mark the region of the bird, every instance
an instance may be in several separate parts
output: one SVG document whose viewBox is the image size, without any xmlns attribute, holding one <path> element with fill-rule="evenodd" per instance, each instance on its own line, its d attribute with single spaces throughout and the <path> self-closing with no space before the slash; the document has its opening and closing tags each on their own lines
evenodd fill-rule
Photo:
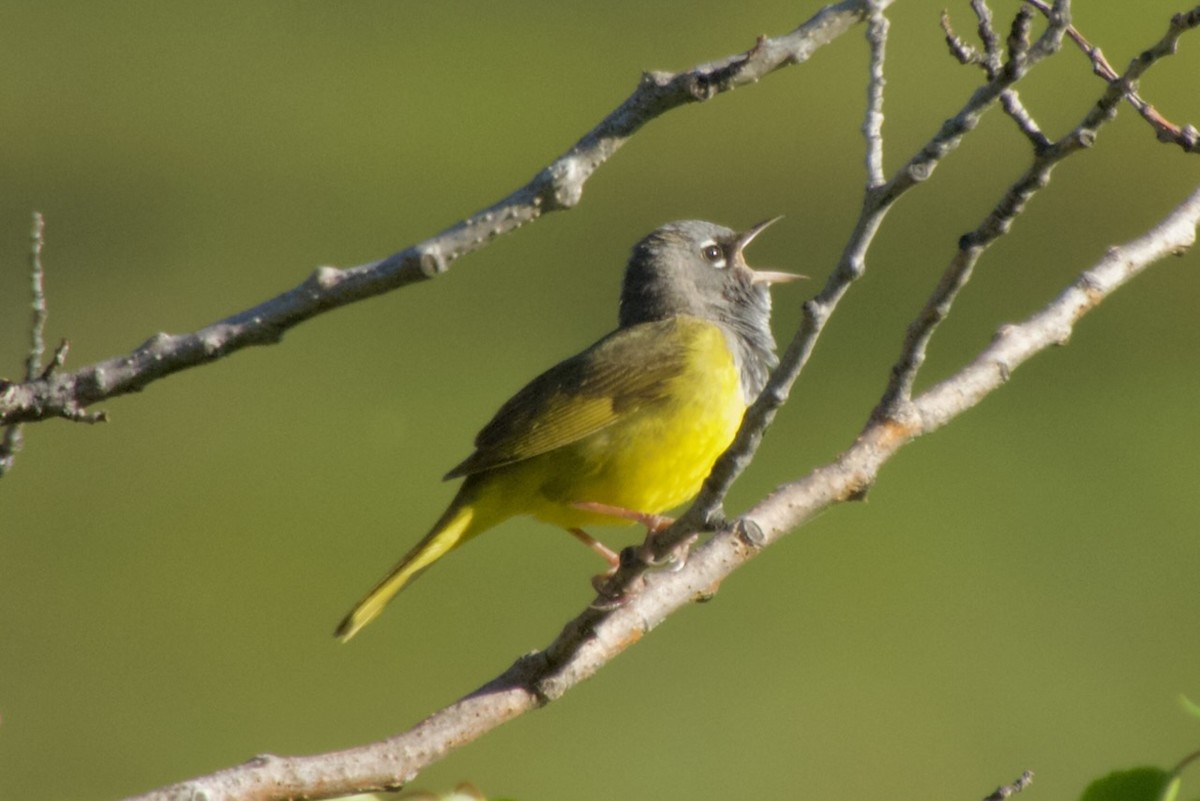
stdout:
<svg viewBox="0 0 1200 801">
<path fill-rule="evenodd" d="M 740 232 L 700 219 L 670 222 L 649 233 L 633 247 L 623 277 L 616 329 L 589 347 L 540 374 L 508 400 L 476 436 L 473 452 L 444 476 L 464 479 L 446 510 L 429 531 L 339 623 L 334 635 L 344 643 L 377 617 L 392 598 L 439 559 L 481 533 L 513 517 L 527 515 L 566 530 L 616 566 L 618 555 L 584 531 L 584 526 L 643 523 L 695 496 L 720 454 L 732 443 L 746 410 L 762 390 L 778 358 L 770 325 L 771 285 L 806 277 L 797 274 L 749 268 L 742 250 L 777 217 Z"/>
</svg>

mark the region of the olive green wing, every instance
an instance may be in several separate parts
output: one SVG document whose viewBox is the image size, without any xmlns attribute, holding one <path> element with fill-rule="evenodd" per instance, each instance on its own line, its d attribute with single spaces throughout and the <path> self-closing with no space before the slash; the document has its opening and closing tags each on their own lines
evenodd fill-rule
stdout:
<svg viewBox="0 0 1200 801">
<path fill-rule="evenodd" d="M 667 383 L 685 369 L 688 350 L 677 320 L 665 320 L 617 330 L 583 352 L 561 362 L 531 381 L 504 405 L 476 437 L 474 453 L 444 476 L 448 479 L 468 475 L 531 458 L 579 440 L 609 426 L 626 414 L 663 397 Z"/>
</svg>

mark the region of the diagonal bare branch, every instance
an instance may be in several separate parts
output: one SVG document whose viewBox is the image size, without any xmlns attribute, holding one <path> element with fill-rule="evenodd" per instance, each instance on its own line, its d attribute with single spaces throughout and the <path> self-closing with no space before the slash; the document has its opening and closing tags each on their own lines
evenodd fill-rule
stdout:
<svg viewBox="0 0 1200 801">
<path fill-rule="evenodd" d="M 591 175 L 645 124 L 680 106 L 703 101 L 740 86 L 752 84 L 776 70 L 808 60 L 814 53 L 866 17 L 868 0 L 845 0 L 824 8 L 792 32 L 775 38 L 760 37 L 750 50 L 678 72 L 647 72 L 631 95 L 567 151 L 515 192 L 437 235 L 380 260 L 345 269 L 321 266 L 299 285 L 271 299 L 188 334 L 157 333 L 132 352 L 69 373 L 17 383 L 0 381 L 0 424 L 41 420 L 56 417 L 79 419 L 81 410 L 102 400 L 137 391 L 176 372 L 206 364 L 247 347 L 277 343 L 289 329 L 320 314 L 430 278 L 446 271 L 455 260 L 484 247 L 492 240 L 540 217 L 543 213 L 572 208 L 580 201 L 584 185 Z M 883 7 L 894 0 L 878 0 Z"/>
</svg>

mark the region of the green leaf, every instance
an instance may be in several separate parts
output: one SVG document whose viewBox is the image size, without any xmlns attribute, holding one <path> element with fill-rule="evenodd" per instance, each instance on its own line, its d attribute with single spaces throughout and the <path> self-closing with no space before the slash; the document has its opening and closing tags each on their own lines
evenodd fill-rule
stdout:
<svg viewBox="0 0 1200 801">
<path fill-rule="evenodd" d="M 1176 801 L 1179 791 L 1181 783 L 1181 777 L 1177 775 L 1173 775 L 1161 795 L 1161 801 Z"/>
<path fill-rule="evenodd" d="M 1140 767 L 1122 771 L 1117 771 L 1094 781 L 1088 786 L 1081 797 L 1080 801 L 1166 801 L 1164 794 L 1173 778 L 1170 772 L 1154 767 Z M 1177 784 L 1172 791 L 1177 792 Z"/>
</svg>

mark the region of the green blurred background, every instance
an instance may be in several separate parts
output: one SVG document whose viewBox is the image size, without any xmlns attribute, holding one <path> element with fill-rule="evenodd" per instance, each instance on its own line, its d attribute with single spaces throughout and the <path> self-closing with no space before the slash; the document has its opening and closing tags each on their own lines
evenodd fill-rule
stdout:
<svg viewBox="0 0 1200 801">
<path fill-rule="evenodd" d="M 610 329 L 627 248 L 664 220 L 698 216 L 737 226 L 786 214 L 751 250 L 751 263 L 809 272 L 814 284 L 777 289 L 776 333 L 791 336 L 802 302 L 833 266 L 860 204 L 864 45 L 860 28 L 800 67 L 653 122 L 591 180 L 576 211 L 550 216 L 457 264 L 446 277 L 318 318 L 284 339 L 103 404 L 113 421 L 93 428 L 54 421 L 26 428 L 26 449 L 0 488 L 0 798 L 111 799 L 225 767 L 260 752 L 309 753 L 347 747 L 402 730 L 546 643 L 589 599 L 596 558 L 552 528 L 515 520 L 439 565 L 349 646 L 329 636 L 345 609 L 426 529 L 454 491 L 437 478 L 465 454 L 476 430 L 525 379 Z M 795 797 L 976 798 L 1032 767 L 1039 798 L 1072 798 L 1096 775 L 1137 763 L 1169 764 L 1200 744 L 1200 726 L 1178 710 L 1180 692 L 1200 700 L 1200 595 L 1197 253 L 1157 266 L 1081 323 L 1069 347 L 1042 355 L 979 408 L 894 459 L 865 503 L 834 509 L 731 578 L 712 603 L 685 611 L 560 702 L 504 727 L 424 773 L 416 785 L 441 790 L 468 779 L 490 795 L 532 799 Z M 45 212 L 49 338 L 70 337 L 74 367 L 128 351 L 156 331 L 187 332 L 293 286 L 319 264 L 356 265 L 423 239 L 520 185 L 629 94 L 642 69 L 678 69 L 747 48 L 758 34 L 790 31 L 819 5 L 768 0 L 747 5 L 713 2 L 8 3 L 0 16 L 0 375 L 17 376 L 26 343 L 29 212 Z M 1009 120 L 992 111 L 973 137 L 891 215 L 872 252 L 868 275 L 847 298 L 730 506 L 734 511 L 848 446 L 881 391 L 905 327 L 955 248 L 1029 159 Z M 1069 161 L 982 266 L 934 344 L 923 385 L 948 375 L 1003 323 L 1028 316 L 1110 246 L 1141 233 L 1196 186 L 1200 168 L 1125 109 L 1091 152 Z M 962 104 L 980 76 L 948 59 L 937 23 L 943 0 L 903 0 L 894 8 L 887 99 L 888 169 L 894 169 Z M 1076 22 L 1119 67 L 1161 35 L 1176 2 L 1076 2 Z M 1083 56 L 1069 49 L 1024 84 L 1025 100 L 1051 134 L 1075 124 L 1102 90 Z M 1199 123 L 1200 32 L 1143 82 L 1143 93 L 1177 121 Z M 949 7 L 963 34 L 975 28 L 965 0 Z"/>
</svg>

